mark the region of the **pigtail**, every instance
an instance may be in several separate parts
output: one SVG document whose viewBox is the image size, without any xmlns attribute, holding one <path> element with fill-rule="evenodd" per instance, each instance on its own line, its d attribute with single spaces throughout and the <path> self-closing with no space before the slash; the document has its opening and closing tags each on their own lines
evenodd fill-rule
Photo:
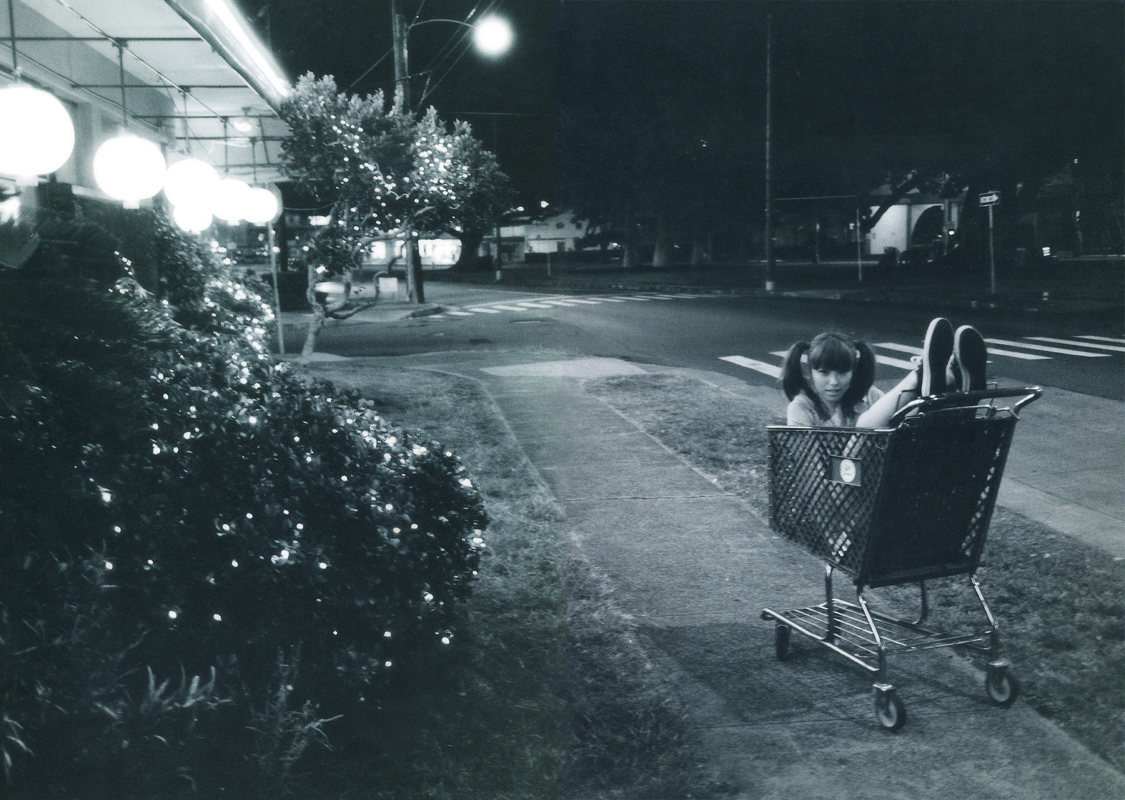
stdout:
<svg viewBox="0 0 1125 800">
<path fill-rule="evenodd" d="M 853 368 L 851 384 L 841 401 L 841 405 L 849 416 L 854 415 L 855 406 L 863 401 L 874 384 L 875 376 L 876 358 L 873 350 L 870 345 L 863 341 L 857 341 L 855 345 L 857 357 Z"/>
<path fill-rule="evenodd" d="M 802 357 L 809 351 L 810 345 L 807 341 L 796 342 L 789 350 L 782 365 L 780 378 L 781 388 L 787 399 L 791 400 L 802 392 L 815 400 L 815 394 L 809 386 L 802 367 Z"/>
</svg>

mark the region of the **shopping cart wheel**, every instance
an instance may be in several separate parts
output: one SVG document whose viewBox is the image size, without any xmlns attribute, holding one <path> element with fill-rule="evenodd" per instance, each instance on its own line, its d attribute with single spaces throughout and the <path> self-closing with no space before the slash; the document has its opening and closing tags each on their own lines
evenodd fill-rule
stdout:
<svg viewBox="0 0 1125 800">
<path fill-rule="evenodd" d="M 985 682 L 985 689 L 990 699 L 999 706 L 1005 707 L 1009 706 L 1017 699 L 1020 689 L 1019 683 L 1006 664 L 998 664 L 988 666 Z"/>
<path fill-rule="evenodd" d="M 906 721 L 906 711 L 904 705 L 893 688 L 884 689 L 876 687 L 875 692 L 875 714 L 878 722 L 882 728 L 890 732 L 894 732 L 902 728 Z"/>
<path fill-rule="evenodd" d="M 778 660 L 784 661 L 788 658 L 791 635 L 791 629 L 786 625 L 780 623 L 775 626 L 775 650 Z"/>
</svg>

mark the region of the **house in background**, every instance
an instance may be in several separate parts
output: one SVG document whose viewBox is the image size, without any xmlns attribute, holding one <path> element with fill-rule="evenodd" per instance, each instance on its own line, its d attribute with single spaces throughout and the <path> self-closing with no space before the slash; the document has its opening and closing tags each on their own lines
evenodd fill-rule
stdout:
<svg viewBox="0 0 1125 800">
<path fill-rule="evenodd" d="M 553 253 L 572 252 L 577 249 L 576 242 L 586 235 L 587 223 L 575 220 L 573 212 L 562 211 L 545 217 L 526 217 L 500 227 L 503 263 L 522 263 L 537 256 L 544 258 Z M 495 252 L 496 237 L 494 233 L 484 239 L 481 252 L 488 253 Z"/>
<path fill-rule="evenodd" d="M 889 208 L 866 235 L 866 255 L 881 255 L 891 248 L 901 253 L 913 248 L 929 247 L 947 239 L 949 231 L 956 230 L 961 214 L 961 201 L 944 199 L 914 191 Z M 874 212 L 879 206 L 872 206 L 870 211 Z M 873 196 L 880 196 L 878 191 Z"/>
</svg>

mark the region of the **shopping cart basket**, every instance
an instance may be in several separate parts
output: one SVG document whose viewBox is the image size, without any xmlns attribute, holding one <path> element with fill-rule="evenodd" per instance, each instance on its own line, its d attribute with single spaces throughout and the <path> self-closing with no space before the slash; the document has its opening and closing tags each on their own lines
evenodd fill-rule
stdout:
<svg viewBox="0 0 1125 800">
<path fill-rule="evenodd" d="M 887 677 L 887 653 L 894 651 L 910 652 L 959 645 L 987 655 L 986 692 L 995 703 L 1008 706 L 1018 696 L 1018 683 L 1000 654 L 998 630 L 976 575 L 1019 410 L 1042 395 L 1038 387 L 1013 390 L 993 389 L 918 399 L 898 411 L 888 429 L 769 427 L 771 527 L 825 561 L 825 603 L 816 606 L 783 611 L 763 610 L 762 619 L 775 621 L 775 645 L 778 658 L 787 658 L 791 632 L 798 631 L 874 674 L 875 718 L 884 729 L 897 730 L 906 722 L 905 708 Z M 984 629 L 962 634 L 943 633 L 924 626 L 929 614 L 925 580 L 967 574 L 988 623 Z M 870 609 L 864 589 L 918 582 L 921 594 L 920 615 L 916 620 L 900 619 Z M 837 568 L 854 578 L 857 604 L 833 598 L 832 577 Z M 1016 400 L 1008 405 L 996 405 L 999 400 Z"/>
</svg>

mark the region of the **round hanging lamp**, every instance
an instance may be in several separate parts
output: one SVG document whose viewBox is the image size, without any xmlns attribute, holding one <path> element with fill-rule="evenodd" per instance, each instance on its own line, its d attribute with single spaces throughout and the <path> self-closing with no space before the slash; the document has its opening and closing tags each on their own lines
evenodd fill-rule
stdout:
<svg viewBox="0 0 1125 800">
<path fill-rule="evenodd" d="M 69 158 L 75 144 L 75 132 L 71 118 L 65 107 L 54 95 L 23 83 L 17 83 L 0 90 L 0 172 L 22 179 L 52 173 L 61 167 Z"/>
<path fill-rule="evenodd" d="M 265 186 L 253 186 L 248 192 L 245 218 L 251 223 L 257 225 L 267 225 L 275 219 L 280 211 L 280 203 L 275 193 Z"/>
<path fill-rule="evenodd" d="M 164 194 L 174 206 L 186 205 L 204 206 L 208 204 L 219 182 L 218 172 L 209 164 L 194 158 L 188 158 L 169 164 L 164 183 Z"/>
<path fill-rule="evenodd" d="M 243 181 L 235 178 L 225 178 L 220 180 L 212 196 L 211 210 L 215 216 L 229 224 L 236 224 L 245 218 L 250 190 L 249 185 Z"/>
<path fill-rule="evenodd" d="M 188 203 L 174 206 L 172 214 L 174 222 L 183 230 L 193 233 L 199 233 L 211 226 L 213 219 L 212 211 L 204 203 Z"/>
<path fill-rule="evenodd" d="M 93 164 L 95 180 L 100 189 L 109 197 L 122 201 L 126 207 L 137 208 L 140 200 L 152 197 L 162 189 L 166 170 L 165 160 L 158 146 L 150 141 L 128 133 L 124 133 L 103 143 L 95 153 Z"/>
</svg>

